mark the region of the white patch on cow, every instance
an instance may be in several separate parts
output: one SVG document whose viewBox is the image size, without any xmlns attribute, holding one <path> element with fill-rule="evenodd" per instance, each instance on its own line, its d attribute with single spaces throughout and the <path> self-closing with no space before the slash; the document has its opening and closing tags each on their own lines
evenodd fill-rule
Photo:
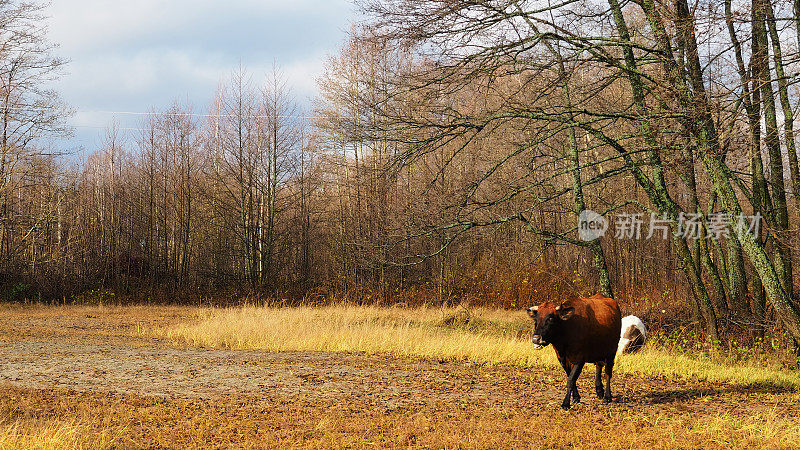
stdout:
<svg viewBox="0 0 800 450">
<path fill-rule="evenodd" d="M 640 349 L 646 341 L 647 335 L 647 331 L 645 325 L 637 316 L 630 315 L 622 318 L 622 323 L 621 334 L 617 353 L 631 353 Z"/>
</svg>

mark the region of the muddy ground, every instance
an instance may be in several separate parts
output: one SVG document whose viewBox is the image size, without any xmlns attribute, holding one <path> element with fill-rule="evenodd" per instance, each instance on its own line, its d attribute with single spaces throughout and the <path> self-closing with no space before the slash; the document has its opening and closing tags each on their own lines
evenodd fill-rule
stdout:
<svg viewBox="0 0 800 450">
<path fill-rule="evenodd" d="M 184 308 L 14 308 L 0 309 L 0 416 L 7 421 L 35 419 L 76 420 L 90 425 L 91 432 L 111 434 L 114 447 L 278 447 L 287 445 L 311 447 L 561 447 L 597 445 L 609 447 L 730 447 L 760 445 L 791 447 L 794 443 L 781 438 L 782 427 L 800 419 L 800 396 L 795 390 L 774 386 L 729 385 L 618 374 L 613 379 L 614 404 L 606 405 L 593 396 L 593 367 L 588 367 L 578 383 L 584 402 L 567 413 L 559 409 L 566 377 L 556 370 L 533 370 L 507 366 L 490 367 L 461 362 L 392 358 L 388 356 L 340 353 L 238 351 L 188 347 L 151 337 L 148 330 L 180 321 L 195 320 L 199 310 Z M 751 421 L 766 417 L 771 421 L 761 429 Z"/>
</svg>

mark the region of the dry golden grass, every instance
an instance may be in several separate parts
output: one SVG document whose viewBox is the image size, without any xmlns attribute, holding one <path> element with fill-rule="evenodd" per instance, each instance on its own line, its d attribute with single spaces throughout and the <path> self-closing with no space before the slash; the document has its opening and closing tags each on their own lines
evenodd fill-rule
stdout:
<svg viewBox="0 0 800 450">
<path fill-rule="evenodd" d="M 108 431 L 98 433 L 96 430 L 91 430 L 89 426 L 76 421 L 53 420 L 44 422 L 19 420 L 0 424 L 0 449 L 73 449 L 96 448 L 111 448 L 115 440 Z"/>
<path fill-rule="evenodd" d="M 198 322 L 178 325 L 157 331 L 158 335 L 194 345 L 236 349 L 258 349 L 270 351 L 347 351 L 454 360 L 465 360 L 486 364 L 511 364 L 526 367 L 544 366 L 555 367 L 557 363 L 552 350 L 535 351 L 527 340 L 528 319 L 523 312 L 485 309 L 405 308 L 343 305 L 339 306 L 285 308 L 251 306 L 236 308 L 206 310 Z M 658 349 L 648 348 L 637 354 L 618 357 L 616 369 L 623 372 L 742 384 L 767 384 L 783 386 L 800 386 L 800 374 L 765 367 L 721 363 Z"/>
<path fill-rule="evenodd" d="M 46 426 L 33 425 L 4 442 L 0 448 L 404 448 L 560 448 L 571 447 L 672 449 L 677 448 L 795 448 L 800 438 L 800 424 L 778 411 L 767 410 L 753 414 L 716 414 L 716 410 L 677 412 L 673 409 L 634 408 L 622 409 L 589 403 L 566 413 L 557 408 L 522 408 L 501 404 L 436 403 L 409 408 L 382 409 L 354 400 L 347 402 L 276 401 L 265 399 L 230 396 L 214 399 L 163 399 L 123 395 L 32 390 L 10 391 L 13 397 L 21 395 L 47 407 L 40 415 L 63 417 L 81 417 L 74 422 L 61 422 Z M 8 391 L 0 390 L 0 409 L 14 408 Z"/>
<path fill-rule="evenodd" d="M 512 363 L 524 366 L 557 365 L 551 352 L 534 352 L 528 342 L 512 336 L 524 326 L 524 322 L 516 321 L 512 313 L 493 310 L 472 310 L 470 319 L 463 310 L 451 309 L 417 308 L 411 309 L 364 306 L 328 306 L 288 308 L 251 307 L 211 310 L 197 323 L 180 325 L 160 331 L 161 336 L 183 341 L 195 345 L 236 349 L 259 349 L 271 351 L 342 351 L 390 354 L 394 356 L 426 357 L 453 360 L 468 360 L 481 363 Z"/>
<path fill-rule="evenodd" d="M 727 415 L 719 416 L 706 422 L 688 427 L 692 431 L 703 434 L 709 437 L 711 441 L 732 446 L 740 444 L 744 441 L 753 443 L 760 442 L 763 447 L 769 446 L 796 447 L 800 441 L 800 425 L 795 418 L 783 416 L 779 414 L 759 414 L 745 418 Z M 732 441 L 729 436 L 733 434 L 738 437 L 739 441 Z"/>
</svg>

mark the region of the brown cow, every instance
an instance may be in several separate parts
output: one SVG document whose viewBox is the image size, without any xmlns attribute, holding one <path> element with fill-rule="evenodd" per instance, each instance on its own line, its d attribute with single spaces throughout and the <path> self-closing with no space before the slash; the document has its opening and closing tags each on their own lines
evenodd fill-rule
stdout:
<svg viewBox="0 0 800 450">
<path fill-rule="evenodd" d="M 561 407 L 568 410 L 570 406 L 570 393 L 574 402 L 579 402 L 580 398 L 576 386 L 576 381 L 586 363 L 596 363 L 596 373 L 595 386 L 597 395 L 607 403 L 612 401 L 610 385 L 614 361 L 621 330 L 621 314 L 617 301 L 597 294 L 587 298 L 570 299 L 560 303 L 546 302 L 540 305 L 528 308 L 528 314 L 536 322 L 532 339 L 535 348 L 540 349 L 547 345 L 552 344 L 557 357 L 568 377 L 567 391 Z M 605 367 L 605 390 L 601 380 L 602 368 Z"/>
</svg>

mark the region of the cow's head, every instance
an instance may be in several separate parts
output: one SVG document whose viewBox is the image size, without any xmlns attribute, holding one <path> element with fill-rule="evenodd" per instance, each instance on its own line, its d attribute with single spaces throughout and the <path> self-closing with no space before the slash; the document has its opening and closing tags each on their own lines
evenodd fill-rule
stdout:
<svg viewBox="0 0 800 450">
<path fill-rule="evenodd" d="M 540 305 L 531 307 L 527 309 L 529 316 L 534 320 L 534 328 L 532 340 L 535 349 L 540 349 L 549 344 L 560 335 L 563 322 L 568 320 L 574 315 L 574 307 L 567 302 L 559 303 L 546 302 Z"/>
</svg>

